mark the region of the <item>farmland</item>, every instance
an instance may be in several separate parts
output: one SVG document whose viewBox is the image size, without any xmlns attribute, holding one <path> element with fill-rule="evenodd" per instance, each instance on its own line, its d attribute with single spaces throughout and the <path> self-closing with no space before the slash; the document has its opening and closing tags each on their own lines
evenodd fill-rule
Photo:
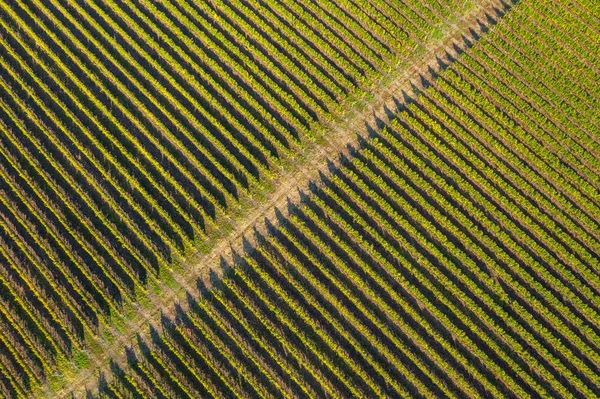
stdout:
<svg viewBox="0 0 600 399">
<path fill-rule="evenodd" d="M 598 21 L 576 4 L 569 9 L 547 1 L 539 3 L 520 2 L 489 32 L 450 65 L 431 85 L 401 111 L 390 125 L 372 135 L 340 168 L 322 179 L 287 216 L 281 219 L 217 286 L 199 298 L 190 298 L 191 308 L 153 332 L 151 342 L 139 341 L 126 369 L 113 368 L 114 379 L 102 389 L 101 397 L 119 397 L 133 392 L 152 397 L 244 396 L 261 397 L 532 397 L 597 397 L 599 392 L 598 355 L 598 281 L 600 244 L 598 181 L 598 88 L 594 66 L 600 50 L 579 45 L 598 38 Z M 548 51 L 560 45 L 562 53 Z M 547 26 L 548 19 L 562 22 Z"/>
<path fill-rule="evenodd" d="M 54 373 L 56 359 L 69 359 L 120 312 L 124 303 L 135 303 L 151 283 L 161 280 L 161 273 L 218 232 L 241 201 L 266 182 L 288 161 L 294 159 L 317 132 L 320 119 L 338 113 L 385 71 L 413 52 L 456 7 L 450 0 L 425 6 L 417 2 L 382 2 L 350 1 L 335 5 L 328 2 L 247 2 L 25 1 L 17 0 L 0 3 L 0 134 L 1 212 L 0 279 L 2 287 L 1 372 L 2 392 L 22 395 Z"/>
<path fill-rule="evenodd" d="M 600 8 L 594 1 L 522 0 L 507 8 L 477 32 L 465 27 L 466 50 L 452 57 L 411 96 L 395 93 L 401 104 L 385 126 L 377 126 L 292 203 L 264 226 L 224 270 L 187 297 L 187 303 L 140 333 L 123 349 L 124 361 L 110 359 L 98 381 L 86 381 L 97 397 L 195 398 L 200 397 L 599 397 L 600 391 Z M 319 142 L 324 125 L 365 96 L 376 81 L 443 32 L 438 27 L 462 10 L 463 1 L 258 1 L 12 0 L 0 3 L 0 395 L 25 398 L 63 370 L 129 304 L 133 304 L 169 272 L 187 274 L 186 255 L 214 241 L 245 202 Z"/>
</svg>

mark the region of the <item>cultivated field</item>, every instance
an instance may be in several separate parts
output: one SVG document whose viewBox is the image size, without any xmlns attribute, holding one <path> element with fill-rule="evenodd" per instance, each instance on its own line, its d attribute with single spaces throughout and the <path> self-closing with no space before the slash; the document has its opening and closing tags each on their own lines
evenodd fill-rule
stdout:
<svg viewBox="0 0 600 399">
<path fill-rule="evenodd" d="M 285 1 L 62 1 L 13 0 L 0 3 L 0 299 L 0 385 L 4 394 L 21 396 L 56 373 L 56 361 L 67 363 L 74 353 L 76 363 L 86 366 L 86 339 L 94 338 L 127 305 L 146 293 L 148 285 L 159 285 L 164 273 L 184 255 L 218 234 L 241 201 L 248 197 L 305 149 L 307 139 L 319 134 L 319 121 L 342 112 L 381 75 L 423 46 L 438 26 L 459 9 L 459 1 L 432 2 L 318 1 L 305 2 Z"/>
<path fill-rule="evenodd" d="M 175 320 L 164 320 L 161 332 L 153 331 L 151 342 L 138 342 L 125 371 L 115 366 L 113 382 L 104 386 L 101 396 L 116 397 L 133 393 L 151 397 L 282 397 L 562 397 L 598 397 L 600 390 L 599 358 L 600 264 L 599 127 L 600 87 L 597 83 L 600 52 L 599 20 L 591 10 L 591 3 L 523 2 L 516 5 L 494 28 L 457 59 L 385 128 L 377 132 L 338 170 L 323 178 L 324 184 L 307 193 L 299 206 L 241 259 L 219 284 L 200 298 L 191 298 L 193 311 L 181 312 Z"/>
<path fill-rule="evenodd" d="M 80 387 L 62 385 L 69 363 L 91 367 L 89 345 L 127 307 L 160 282 L 166 269 L 183 277 L 192 266 L 181 259 L 199 247 L 211 245 L 244 202 L 328 134 L 321 122 L 341 115 L 383 75 L 445 33 L 442 23 L 467 10 L 462 1 L 274 1 L 10 0 L 0 5 L 0 397 L 74 394 L 113 398 L 286 397 L 452 397 L 600 397 L 600 56 L 600 4 L 592 0 L 524 0 L 509 4 L 465 31 L 455 55 L 439 54 L 439 68 L 410 92 L 393 92 L 399 108 L 365 138 L 336 162 L 270 222 L 229 262 L 217 266 L 226 269 L 189 295 L 186 306 L 177 306 L 147 331 L 123 330 L 130 339 L 121 359 L 110 353 L 99 379 L 95 370 Z"/>
<path fill-rule="evenodd" d="M 597 83 L 600 47 L 600 21 L 585 2 L 566 4 L 549 1 L 517 3 L 496 26 L 450 65 L 384 129 L 374 132 L 340 169 L 332 171 L 284 218 L 237 262 L 237 266 L 201 298 L 189 298 L 192 308 L 151 333 L 151 340 L 137 342 L 126 369 L 113 367 L 113 379 L 103 387 L 101 397 L 125 397 L 131 394 L 153 397 L 454 397 L 598 397 L 600 392 L 599 356 L 600 260 L 599 131 L 600 87 Z"/>
</svg>

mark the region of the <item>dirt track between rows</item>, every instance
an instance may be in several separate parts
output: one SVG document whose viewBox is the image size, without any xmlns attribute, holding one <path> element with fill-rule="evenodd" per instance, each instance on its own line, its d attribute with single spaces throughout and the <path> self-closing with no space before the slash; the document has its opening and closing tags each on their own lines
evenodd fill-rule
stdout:
<svg viewBox="0 0 600 399">
<path fill-rule="evenodd" d="M 220 274 L 222 261 L 232 264 L 232 252 L 243 253 L 244 240 L 253 244 L 255 231 L 267 236 L 265 220 L 276 226 L 277 222 L 276 212 L 287 216 L 288 203 L 300 203 L 300 192 L 308 192 L 310 183 L 319 184 L 319 173 L 328 174 L 330 167 L 339 167 L 341 156 L 349 157 L 351 148 L 357 148 L 360 138 L 366 138 L 370 130 L 389 122 L 389 118 L 403 105 L 405 96 L 414 96 L 416 91 L 422 89 L 425 82 L 434 78 L 437 73 L 471 43 L 475 41 L 474 34 L 478 35 L 493 23 L 488 17 L 498 18 L 498 10 L 505 11 L 506 5 L 500 0 L 484 0 L 450 25 L 446 26 L 441 38 L 430 42 L 425 52 L 411 61 L 410 65 L 400 66 L 371 90 L 373 94 L 368 103 L 352 107 L 333 121 L 327 122 L 323 140 L 317 145 L 309 146 L 304 163 L 281 173 L 272 183 L 273 190 L 268 193 L 268 200 L 257 201 L 256 206 L 241 219 L 236 221 L 236 226 L 226 237 L 217 241 L 208 253 L 195 256 L 187 261 L 189 266 L 175 278 L 179 286 L 177 290 L 164 286 L 159 294 L 149 297 L 149 306 L 136 308 L 136 317 L 128 321 L 116 338 L 110 342 L 100 337 L 94 343 L 102 348 L 102 355 L 90 355 L 90 366 L 66 377 L 67 386 L 59 392 L 48 393 L 60 397 L 83 396 L 86 390 L 95 391 L 100 373 L 108 376 L 109 360 L 121 365 L 126 365 L 125 347 L 130 347 L 138 335 L 144 338 L 149 335 L 147 326 L 152 325 L 159 329 L 161 317 L 174 315 L 176 303 L 186 310 L 186 294 L 198 295 L 197 281 L 201 279 L 209 285 L 209 272 Z M 110 333 L 117 334 L 116 330 Z"/>
</svg>

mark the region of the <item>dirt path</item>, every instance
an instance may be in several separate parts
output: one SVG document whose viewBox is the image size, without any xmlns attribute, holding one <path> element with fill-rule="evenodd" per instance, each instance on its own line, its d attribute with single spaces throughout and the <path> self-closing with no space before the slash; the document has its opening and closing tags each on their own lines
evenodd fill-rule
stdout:
<svg viewBox="0 0 600 399">
<path fill-rule="evenodd" d="M 322 141 L 309 147 L 302 165 L 282 172 L 271 185 L 276 188 L 268 193 L 268 200 L 256 203 L 254 210 L 246 213 L 227 237 L 217 242 L 207 254 L 195 256 L 187 261 L 194 266 L 185 267 L 185 273 L 175 276 L 178 286 L 177 291 L 165 285 L 161 289 L 160 294 L 149 297 L 150 303 L 145 306 L 132 306 L 137 315 L 130 320 L 118 331 L 110 331 L 117 337 L 109 342 L 104 338 L 97 338 L 93 344 L 102 349 L 102 354 L 90 356 L 89 366 L 65 376 L 64 388 L 59 391 L 45 390 L 46 396 L 71 397 L 82 397 L 86 390 L 95 391 L 99 375 L 109 376 L 109 360 L 121 365 L 126 364 L 125 349 L 134 343 L 137 335 L 146 338 L 149 324 L 160 328 L 160 317 L 174 315 L 175 303 L 186 309 L 186 294 L 198 295 L 197 282 L 200 278 L 208 284 L 209 272 L 220 274 L 222 260 L 231 264 L 232 252 L 243 253 L 243 240 L 254 244 L 254 230 L 266 236 L 265 219 L 277 226 L 276 212 L 287 216 L 288 203 L 300 203 L 300 192 L 308 192 L 309 183 L 319 184 L 319 173 L 327 174 L 331 165 L 339 166 L 340 155 L 349 156 L 349 148 L 357 146 L 359 139 L 367 137 L 370 128 L 376 129 L 379 124 L 389 122 L 389 115 L 393 115 L 404 102 L 404 95 L 413 96 L 416 90 L 423 89 L 423 83 L 430 80 L 468 45 L 464 39 L 474 42 L 473 33 L 480 34 L 484 26 L 488 26 L 492 23 L 486 16 L 498 17 L 497 10 L 507 10 L 503 0 L 482 0 L 452 24 L 445 26 L 441 38 L 430 42 L 426 52 L 414 57 L 409 64 L 401 66 L 386 76 L 371 91 L 373 95 L 368 103 L 352 107 L 333 121 L 326 123 Z"/>
</svg>

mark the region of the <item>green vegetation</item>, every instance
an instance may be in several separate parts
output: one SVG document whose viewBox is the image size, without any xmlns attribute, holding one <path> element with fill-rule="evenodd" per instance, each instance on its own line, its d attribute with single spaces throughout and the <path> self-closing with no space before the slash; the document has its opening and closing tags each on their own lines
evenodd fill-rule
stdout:
<svg viewBox="0 0 600 399">
<path fill-rule="evenodd" d="M 188 0 L 148 1 L 126 0 L 13 0 L 0 2 L 0 302 L 0 393 L 9 396 L 23 396 L 52 377 L 52 386 L 65 379 L 56 363 L 86 367 L 91 361 L 82 354 L 98 352 L 85 339 L 106 335 L 101 326 L 107 324 L 124 333 L 139 298 L 178 284 L 168 270 L 186 275 L 181 259 L 232 227 L 225 222 L 245 200 L 263 189 L 282 166 L 302 155 L 307 139 L 318 137 L 320 121 L 333 118 L 368 90 L 371 84 L 427 40 L 435 28 L 458 11 L 461 1 L 347 1 L 212 1 Z"/>
<path fill-rule="evenodd" d="M 400 112 L 392 123 L 363 144 L 342 168 L 323 178 L 323 184 L 305 196 L 303 202 L 238 263 L 215 288 L 193 301 L 192 310 L 164 323 L 162 332 L 153 333 L 151 343 L 140 342 L 126 369 L 115 368 L 113 380 L 102 389 L 101 397 L 126 397 L 131 394 L 147 397 L 431 397 L 598 397 L 600 393 L 599 355 L 600 267 L 599 125 L 600 87 L 597 82 L 600 47 L 600 23 L 587 1 L 565 3 L 546 1 L 517 3 L 497 25 L 447 68 L 432 84 Z"/>
<path fill-rule="evenodd" d="M 90 368 L 107 344 L 129 336 L 126 362 L 109 364 L 109 374 L 85 383 L 96 388 L 89 396 L 113 398 L 448 397 L 600 397 L 600 8 L 595 0 L 522 0 L 491 11 L 481 38 L 466 26 L 463 37 L 472 44 L 411 100 L 396 93 L 402 106 L 388 126 L 377 129 L 336 169 L 327 174 L 268 229 L 227 271 L 171 319 L 165 317 L 145 335 L 136 335 L 128 321 L 152 304 L 147 298 L 181 288 L 178 277 L 187 275 L 185 257 L 199 248 L 206 250 L 233 228 L 230 222 L 256 197 L 267 197 L 280 168 L 305 160 L 308 146 L 320 144 L 323 125 L 351 107 L 366 106 L 378 96 L 367 89 L 414 53 L 425 53 L 431 40 L 444 39 L 448 21 L 478 3 L 459 0 L 230 0 L 10 0 L 0 2 L 0 398 L 63 393 L 75 370 Z"/>
</svg>

